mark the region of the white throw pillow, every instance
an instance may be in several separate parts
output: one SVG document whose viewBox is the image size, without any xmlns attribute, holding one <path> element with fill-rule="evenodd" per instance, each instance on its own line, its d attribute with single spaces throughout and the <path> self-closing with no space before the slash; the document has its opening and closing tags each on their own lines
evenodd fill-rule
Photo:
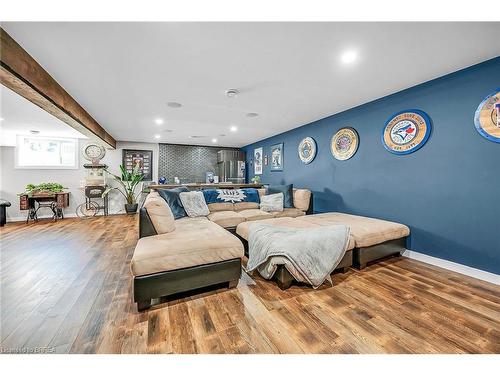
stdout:
<svg viewBox="0 0 500 375">
<path fill-rule="evenodd" d="M 190 192 L 180 192 L 179 196 L 183 206 L 186 212 L 189 217 L 194 217 L 207 216 L 210 212 L 205 200 L 204 195 L 201 191 L 194 191 Z"/>
<path fill-rule="evenodd" d="M 265 195 L 260 197 L 260 208 L 262 211 L 269 212 L 274 212 L 283 211 L 283 193 L 277 193 L 275 194 Z"/>
</svg>

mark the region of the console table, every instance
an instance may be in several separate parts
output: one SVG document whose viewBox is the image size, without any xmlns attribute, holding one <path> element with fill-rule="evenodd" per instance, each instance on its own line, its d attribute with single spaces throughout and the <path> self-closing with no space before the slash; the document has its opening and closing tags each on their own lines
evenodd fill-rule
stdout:
<svg viewBox="0 0 500 375">
<path fill-rule="evenodd" d="M 64 218 L 63 209 L 69 206 L 69 192 L 63 192 L 59 193 L 37 193 L 29 195 L 27 194 L 20 195 L 20 210 L 28 210 L 26 222 L 27 224 L 31 220 L 38 221 L 37 211 L 41 208 L 49 208 L 53 214 L 53 220 L 56 221 L 60 218 Z"/>
</svg>

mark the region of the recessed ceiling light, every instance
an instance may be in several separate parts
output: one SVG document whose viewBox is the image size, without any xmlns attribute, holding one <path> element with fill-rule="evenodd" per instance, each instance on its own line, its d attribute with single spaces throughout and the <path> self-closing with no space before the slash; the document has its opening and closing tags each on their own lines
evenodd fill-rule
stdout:
<svg viewBox="0 0 500 375">
<path fill-rule="evenodd" d="M 233 125 L 230 127 L 230 131 L 232 132 L 236 132 L 238 130 L 237 126 Z"/>
<path fill-rule="evenodd" d="M 252 112 L 248 113 L 245 115 L 248 117 L 257 117 L 258 115 L 258 113 Z"/>
<path fill-rule="evenodd" d="M 4 118 L 0 118 L 0 121 L 4 121 Z"/>
<path fill-rule="evenodd" d="M 217 143 L 217 139 L 215 138 L 213 138 L 212 141 L 212 143 Z"/>
<path fill-rule="evenodd" d="M 160 139 L 161 137 L 161 135 L 157 134 L 153 136 L 157 139 Z"/>
<path fill-rule="evenodd" d="M 341 56 L 341 61 L 346 64 L 349 64 L 354 62 L 357 58 L 357 52 L 353 50 L 348 50 L 350 51 L 345 51 Z"/>
<path fill-rule="evenodd" d="M 160 118 L 157 118 L 154 120 L 157 125 L 162 125 L 164 122 L 164 120 Z"/>
<path fill-rule="evenodd" d="M 239 92 L 237 89 L 227 89 L 225 93 L 228 98 L 236 98 L 238 96 Z"/>
<path fill-rule="evenodd" d="M 167 102 L 167 106 L 173 108 L 178 108 L 182 107 L 182 104 L 177 102 Z"/>
</svg>

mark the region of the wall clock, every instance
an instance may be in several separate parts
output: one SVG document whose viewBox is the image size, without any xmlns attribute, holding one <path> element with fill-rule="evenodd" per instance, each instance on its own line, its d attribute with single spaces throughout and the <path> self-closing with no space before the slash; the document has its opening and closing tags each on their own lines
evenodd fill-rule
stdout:
<svg viewBox="0 0 500 375">
<path fill-rule="evenodd" d="M 390 152 L 397 155 L 404 155 L 414 152 L 419 149 L 425 144 L 429 137 L 431 132 L 431 122 L 429 117 L 425 112 L 414 109 L 401 111 L 395 114 L 387 121 L 382 131 L 382 142 L 385 148 Z"/>
<path fill-rule="evenodd" d="M 487 96 L 479 105 L 475 113 L 474 121 L 476 129 L 482 136 L 491 141 L 498 143 L 500 143 L 500 89 L 497 89 L 495 92 Z"/>
<path fill-rule="evenodd" d="M 342 128 L 333 135 L 330 146 L 332 155 L 338 160 L 344 161 L 350 159 L 356 152 L 358 148 L 359 144 L 359 138 L 358 134 L 354 128 L 346 127 Z"/>
<path fill-rule="evenodd" d="M 93 165 L 98 165 L 101 159 L 105 156 L 106 152 L 106 150 L 104 147 L 97 144 L 92 143 L 85 146 L 83 153 L 84 158 L 92 162 Z"/>
<path fill-rule="evenodd" d="M 299 143 L 298 150 L 299 157 L 302 162 L 306 164 L 307 164 L 311 163 L 314 159 L 316 155 L 317 149 L 316 143 L 314 139 L 310 137 L 306 137 Z"/>
</svg>

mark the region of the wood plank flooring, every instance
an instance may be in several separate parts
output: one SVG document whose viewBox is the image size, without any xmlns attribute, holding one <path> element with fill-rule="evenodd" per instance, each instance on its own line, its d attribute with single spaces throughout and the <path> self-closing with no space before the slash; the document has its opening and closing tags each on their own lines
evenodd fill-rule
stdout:
<svg viewBox="0 0 500 375">
<path fill-rule="evenodd" d="M 132 285 L 129 264 L 137 238 L 137 217 L 112 216 L 86 220 L 66 219 L 57 222 L 43 221 L 32 224 L 7 224 L 1 231 L 1 348 L 3 352 L 17 348 L 49 348 L 57 353 L 386 353 L 500 353 L 500 287 L 406 258 L 392 258 L 368 267 L 364 271 L 350 270 L 347 274 L 333 274 L 334 287 L 325 285 L 316 291 L 306 286 L 295 286 L 283 292 L 274 283 L 244 273 L 238 287 L 231 290 L 221 288 L 164 302 L 143 313 L 138 313 L 132 301 Z"/>
</svg>

